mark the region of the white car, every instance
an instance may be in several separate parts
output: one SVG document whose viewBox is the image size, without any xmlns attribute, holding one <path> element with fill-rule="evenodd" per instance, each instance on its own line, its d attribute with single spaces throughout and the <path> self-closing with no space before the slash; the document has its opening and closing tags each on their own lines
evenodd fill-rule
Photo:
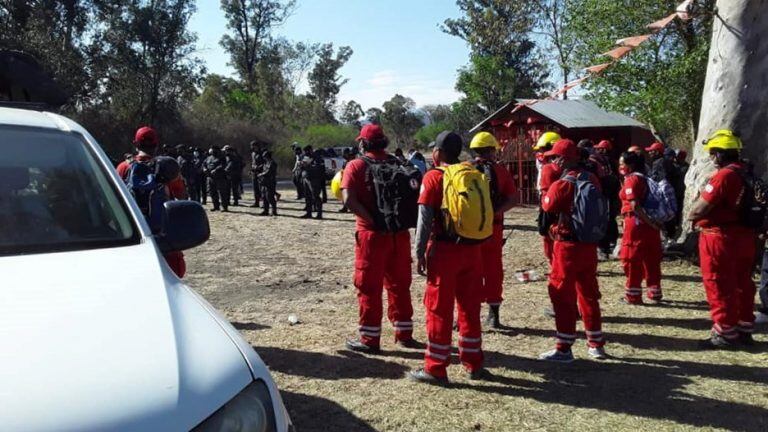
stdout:
<svg viewBox="0 0 768 432">
<path fill-rule="evenodd" d="M 153 237 L 139 209 L 96 141 L 79 124 L 56 114 L 0 106 L 0 310 L 0 429 L 16 431 L 286 431 L 294 430 L 276 386 L 262 360 L 221 314 L 174 275 L 163 259 L 163 252 L 188 249 L 207 241 L 210 229 L 201 205 L 188 201 L 167 202 L 165 208 L 169 229 Z"/>
</svg>

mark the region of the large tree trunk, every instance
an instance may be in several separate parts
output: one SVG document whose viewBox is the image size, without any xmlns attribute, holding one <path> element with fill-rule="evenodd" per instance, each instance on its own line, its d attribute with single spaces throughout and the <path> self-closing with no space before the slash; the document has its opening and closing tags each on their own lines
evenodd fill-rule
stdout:
<svg viewBox="0 0 768 432">
<path fill-rule="evenodd" d="M 718 0 L 713 26 L 713 31 L 697 138 L 694 144 L 693 160 L 685 180 L 687 187 L 684 216 L 688 213 L 691 205 L 698 196 L 714 169 L 701 143 L 717 129 L 732 129 L 742 136 L 745 148 L 742 156 L 754 161 L 757 174 L 764 175 L 768 169 L 768 42 L 768 0 Z M 690 235 L 690 225 L 687 229 Z"/>
</svg>

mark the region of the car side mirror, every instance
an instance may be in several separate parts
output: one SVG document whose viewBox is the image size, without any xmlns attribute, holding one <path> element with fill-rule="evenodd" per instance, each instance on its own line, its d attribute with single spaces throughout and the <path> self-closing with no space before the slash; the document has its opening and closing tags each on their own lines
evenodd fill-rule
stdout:
<svg viewBox="0 0 768 432">
<path fill-rule="evenodd" d="M 206 212 L 200 204 L 194 201 L 179 200 L 181 201 L 168 201 L 164 203 L 163 232 L 155 236 L 160 249 L 163 253 L 187 250 L 205 243 L 210 238 L 210 227 Z"/>
</svg>

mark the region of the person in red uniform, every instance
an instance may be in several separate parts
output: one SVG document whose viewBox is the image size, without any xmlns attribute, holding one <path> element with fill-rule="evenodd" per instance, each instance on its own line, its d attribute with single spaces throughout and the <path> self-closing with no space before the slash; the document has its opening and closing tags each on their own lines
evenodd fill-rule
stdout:
<svg viewBox="0 0 768 432">
<path fill-rule="evenodd" d="M 499 314 L 500 306 L 503 301 L 503 282 L 504 278 L 502 250 L 504 245 L 503 230 L 504 214 L 515 205 L 517 192 L 510 172 L 503 166 L 497 163 L 497 156 L 500 146 L 494 136 L 487 132 L 480 132 L 474 136 L 470 144 L 470 149 L 476 153 L 475 166 L 480 170 L 490 175 L 492 201 L 494 208 L 494 233 L 490 239 L 482 243 L 482 248 L 484 295 L 484 300 L 489 306 L 489 313 L 485 323 L 496 330 L 502 327 Z"/>
<path fill-rule="evenodd" d="M 441 216 L 441 207 L 443 199 L 443 171 L 435 168 L 425 174 L 419 199 L 419 215 L 416 235 L 415 252 L 418 262 L 416 270 L 427 278 L 424 300 L 428 341 L 424 367 L 410 372 L 408 378 L 421 382 L 444 384 L 448 383 L 447 370 L 451 358 L 454 311 L 456 309 L 459 334 L 459 358 L 471 379 L 480 379 L 484 376 L 480 312 L 483 295 L 482 276 L 482 244 L 463 244 L 445 239 Z M 457 164 L 463 147 L 463 139 L 456 133 L 444 131 L 438 135 L 433 145 L 432 157 L 436 168 Z"/>
<path fill-rule="evenodd" d="M 704 286 L 713 324 L 710 337 L 702 342 L 702 348 L 727 348 L 739 343 L 753 345 L 754 317 L 753 312 L 756 287 L 751 277 L 756 253 L 756 231 L 746 226 L 741 217 L 742 198 L 745 190 L 744 175 L 745 166 L 740 159 L 740 152 L 743 146 L 741 139 L 729 130 L 719 130 L 704 143 L 717 170 L 701 192 L 688 217 L 700 230 L 699 247 L 700 263 Z"/>
<path fill-rule="evenodd" d="M 642 206 L 648 192 L 645 161 L 639 154 L 627 152 L 621 155 L 619 171 L 624 177 L 624 183 L 619 193 L 621 201 L 621 213 L 623 217 L 624 225 L 620 256 L 626 277 L 624 302 L 635 305 L 643 305 L 642 294 L 642 283 L 645 279 L 647 290 L 647 297 L 652 303 L 657 303 L 662 299 L 661 278 L 661 271 L 662 251 L 660 227 L 647 217 Z"/>
<path fill-rule="evenodd" d="M 573 210 L 575 185 L 562 178 L 551 185 L 542 203 L 543 210 L 555 218 L 555 222 L 550 228 L 550 235 L 554 241 L 552 267 L 548 286 L 550 298 L 554 307 L 556 327 L 556 348 L 538 356 L 542 360 L 560 362 L 570 362 L 574 359 L 571 348 L 576 338 L 576 322 L 579 311 L 582 315 L 588 344 L 588 353 L 593 359 L 606 359 L 605 344 L 601 328 L 600 295 L 597 277 L 597 244 L 574 241 L 570 220 Z M 578 165 L 580 154 L 575 142 L 561 138 L 545 156 L 554 158 L 554 163 L 560 166 L 567 175 L 576 177 L 584 171 Z M 599 180 L 590 173 L 590 181 L 599 189 Z"/>
<path fill-rule="evenodd" d="M 142 127 L 137 130 L 133 143 L 137 150 L 137 154 L 134 156 L 132 161 L 128 160 L 122 161 L 116 168 L 118 175 L 125 181 L 127 181 L 132 162 L 147 162 L 153 159 L 156 155 L 159 148 L 159 139 L 155 130 L 150 127 Z M 169 266 L 179 278 L 184 277 L 186 270 L 186 266 L 183 253 L 179 251 L 165 253 L 164 257 Z M 171 199 L 187 199 L 186 187 L 180 174 L 178 177 L 166 183 L 166 195 Z"/>
<path fill-rule="evenodd" d="M 368 162 L 361 158 L 347 162 L 341 184 L 343 203 L 356 217 L 356 234 L 354 284 L 358 292 L 359 314 L 359 339 L 346 341 L 347 349 L 361 352 L 376 353 L 380 351 L 381 324 L 383 312 L 382 298 L 383 290 L 387 290 L 388 306 L 388 317 L 395 329 L 395 342 L 401 346 L 408 348 L 417 348 L 421 346 L 412 338 L 413 326 L 412 318 L 413 312 L 410 289 L 412 280 L 412 261 L 410 251 L 410 234 L 407 229 L 394 233 L 380 232 L 374 221 L 374 215 L 377 209 L 375 192 L 368 171 Z M 388 144 L 388 140 L 379 124 L 369 124 L 362 129 L 357 139 L 365 157 L 375 160 L 384 160 L 392 158 L 385 150 Z"/>
<path fill-rule="evenodd" d="M 552 163 L 545 156 L 546 152 L 552 149 L 553 144 L 562 138 L 560 135 L 554 132 L 546 132 L 538 139 L 537 144 L 532 148 L 536 153 L 538 173 L 537 182 L 537 187 L 542 203 L 550 186 L 562 176 L 562 169 L 557 165 Z M 551 271 L 553 242 L 548 234 L 550 221 L 546 220 L 546 216 L 540 206 L 539 213 L 539 231 L 542 237 L 542 241 L 544 254 L 548 261 Z"/>
</svg>

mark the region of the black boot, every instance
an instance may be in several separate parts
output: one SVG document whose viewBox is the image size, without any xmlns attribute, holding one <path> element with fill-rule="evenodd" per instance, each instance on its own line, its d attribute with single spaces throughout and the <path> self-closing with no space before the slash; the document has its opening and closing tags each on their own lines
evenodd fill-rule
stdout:
<svg viewBox="0 0 768 432">
<path fill-rule="evenodd" d="M 500 305 L 489 305 L 489 313 L 486 319 L 486 325 L 490 327 L 495 329 L 499 329 L 502 327 L 500 321 L 499 315 L 499 311 Z"/>
</svg>

